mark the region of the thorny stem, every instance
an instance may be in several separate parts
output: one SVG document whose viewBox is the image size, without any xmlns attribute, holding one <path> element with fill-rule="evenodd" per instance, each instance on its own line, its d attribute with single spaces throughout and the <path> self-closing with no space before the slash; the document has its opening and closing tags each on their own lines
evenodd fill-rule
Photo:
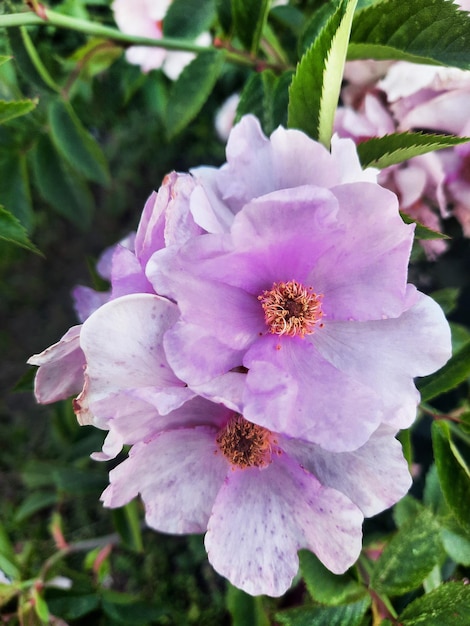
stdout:
<svg viewBox="0 0 470 626">
<path fill-rule="evenodd" d="M 0 15 L 0 28 L 8 28 L 24 26 L 52 26 L 71 30 L 97 37 L 114 40 L 125 45 L 137 45 L 162 48 L 168 50 L 192 52 L 196 54 L 212 50 L 214 46 L 200 46 L 186 39 L 168 38 L 163 37 L 158 39 L 137 36 L 124 33 L 116 28 L 107 26 L 90 21 L 61 14 L 53 11 L 38 3 L 34 6 L 37 10 L 20 13 Z M 238 51 L 219 41 L 216 47 L 224 49 L 227 61 L 240 65 L 251 67 L 257 70 L 269 67 L 278 71 L 286 68 L 282 66 L 267 63 L 244 52 Z"/>
</svg>

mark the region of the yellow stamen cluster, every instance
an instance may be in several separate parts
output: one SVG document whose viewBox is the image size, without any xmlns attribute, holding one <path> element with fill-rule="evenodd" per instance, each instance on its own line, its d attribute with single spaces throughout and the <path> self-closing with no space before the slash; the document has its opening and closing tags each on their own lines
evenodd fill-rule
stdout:
<svg viewBox="0 0 470 626">
<path fill-rule="evenodd" d="M 254 424 L 246 420 L 240 414 L 235 414 L 219 432 L 217 436 L 216 441 L 221 451 L 231 464 L 233 468 L 266 467 L 271 461 L 271 447 L 274 442 L 271 432 L 265 428 Z"/>
<path fill-rule="evenodd" d="M 308 334 L 313 334 L 315 325 L 322 319 L 321 301 L 322 295 L 315 294 L 312 287 L 305 287 L 296 280 L 274 283 L 271 290 L 266 290 L 258 297 L 264 310 L 266 323 L 273 334 L 303 337 Z"/>
</svg>

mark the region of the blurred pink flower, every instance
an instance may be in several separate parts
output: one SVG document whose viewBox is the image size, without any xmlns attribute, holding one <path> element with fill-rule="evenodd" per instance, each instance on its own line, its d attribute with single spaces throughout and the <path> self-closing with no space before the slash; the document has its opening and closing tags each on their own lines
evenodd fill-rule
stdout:
<svg viewBox="0 0 470 626">
<path fill-rule="evenodd" d="M 163 21 L 172 0 L 114 0 L 112 7 L 116 23 L 121 31 L 128 34 L 160 40 L 163 36 Z M 132 46 L 126 50 L 126 58 L 130 64 L 139 65 L 143 72 L 161 68 L 170 79 L 176 80 L 182 71 L 195 57 L 193 53 L 173 51 L 168 51 L 162 48 L 143 46 Z M 211 38 L 209 33 L 201 33 L 194 42 L 205 47 L 210 44 Z"/>
</svg>

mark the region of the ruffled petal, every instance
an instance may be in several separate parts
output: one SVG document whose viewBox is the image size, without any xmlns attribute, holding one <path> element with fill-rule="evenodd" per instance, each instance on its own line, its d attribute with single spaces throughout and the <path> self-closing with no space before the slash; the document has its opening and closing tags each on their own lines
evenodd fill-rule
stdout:
<svg viewBox="0 0 470 626">
<path fill-rule="evenodd" d="M 216 499 L 208 525 L 205 543 L 209 559 L 214 568 L 236 586 L 253 595 L 265 594 L 278 597 L 287 591 L 298 568 L 297 550 L 307 548 L 315 552 L 320 560 L 334 573 L 342 573 L 355 562 L 360 553 L 362 536 L 361 527 L 363 517 L 359 509 L 342 494 L 332 489 L 324 487 L 314 477 L 282 453 L 266 469 L 260 470 L 256 468 L 234 471 L 229 473 Z"/>
<path fill-rule="evenodd" d="M 113 508 L 122 506 L 140 493 L 145 506 L 147 524 L 156 530 L 173 534 L 205 532 L 214 501 L 228 471 L 228 463 L 218 451 L 215 441 L 215 431 L 209 428 L 199 427 L 192 429 L 183 429 L 161 433 L 147 443 L 136 444 L 130 451 L 129 458 L 110 472 L 110 484 L 101 496 L 104 505 Z"/>
<path fill-rule="evenodd" d="M 84 383 L 84 377 L 85 357 L 80 345 L 81 324 L 71 328 L 59 341 L 40 353 L 32 356 L 27 360 L 28 364 L 40 366 L 36 374 L 34 388 L 37 401 L 44 404 L 52 403 L 69 397 L 80 392 Z"/>
<path fill-rule="evenodd" d="M 314 338 L 315 346 L 324 358 L 353 379 L 368 385 L 380 395 L 388 415 L 387 422 L 397 428 L 407 428 L 415 418 L 419 395 L 413 383 L 413 377 L 427 375 L 440 368 L 447 361 L 451 354 L 450 330 L 441 308 L 430 298 L 418 292 L 411 284 L 407 290 L 408 307 L 400 317 L 367 322 L 326 322 L 322 332 L 318 332 Z"/>
<path fill-rule="evenodd" d="M 268 336 L 258 341 L 246 354 L 243 364 L 249 369 L 244 397 L 244 415 L 248 420 L 274 431 L 321 445 L 325 449 L 340 452 L 353 450 L 364 444 L 383 419 L 382 399 L 374 390 L 340 370 L 323 358 L 308 339 Z"/>
<path fill-rule="evenodd" d="M 365 516 L 369 517 L 377 514 L 394 504 L 406 494 L 411 486 L 412 481 L 400 443 L 394 438 L 394 430 L 386 426 L 380 426 L 363 446 L 352 452 L 336 453 L 324 450 L 315 444 L 279 437 L 279 445 L 319 480 L 321 484 L 335 489 L 344 494 L 359 507 Z"/>
</svg>

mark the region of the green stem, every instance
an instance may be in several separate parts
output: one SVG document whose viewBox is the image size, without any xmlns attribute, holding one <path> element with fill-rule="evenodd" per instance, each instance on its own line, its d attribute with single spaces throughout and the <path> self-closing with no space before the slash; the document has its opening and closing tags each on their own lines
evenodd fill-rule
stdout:
<svg viewBox="0 0 470 626">
<path fill-rule="evenodd" d="M 168 50 L 172 50 L 192 52 L 196 54 L 212 49 L 213 47 L 201 46 L 185 39 L 167 38 L 163 37 L 158 39 L 137 36 L 124 33 L 115 28 L 61 14 L 45 8 L 44 13 L 44 19 L 33 12 L 28 12 L 5 15 L 0 15 L 0 28 L 8 28 L 22 26 L 53 26 L 83 33 L 92 36 L 105 38 L 129 45 L 136 45 L 162 48 Z M 227 61 L 246 66 L 255 67 L 259 63 L 259 59 L 253 59 L 242 53 L 226 52 Z"/>
</svg>

